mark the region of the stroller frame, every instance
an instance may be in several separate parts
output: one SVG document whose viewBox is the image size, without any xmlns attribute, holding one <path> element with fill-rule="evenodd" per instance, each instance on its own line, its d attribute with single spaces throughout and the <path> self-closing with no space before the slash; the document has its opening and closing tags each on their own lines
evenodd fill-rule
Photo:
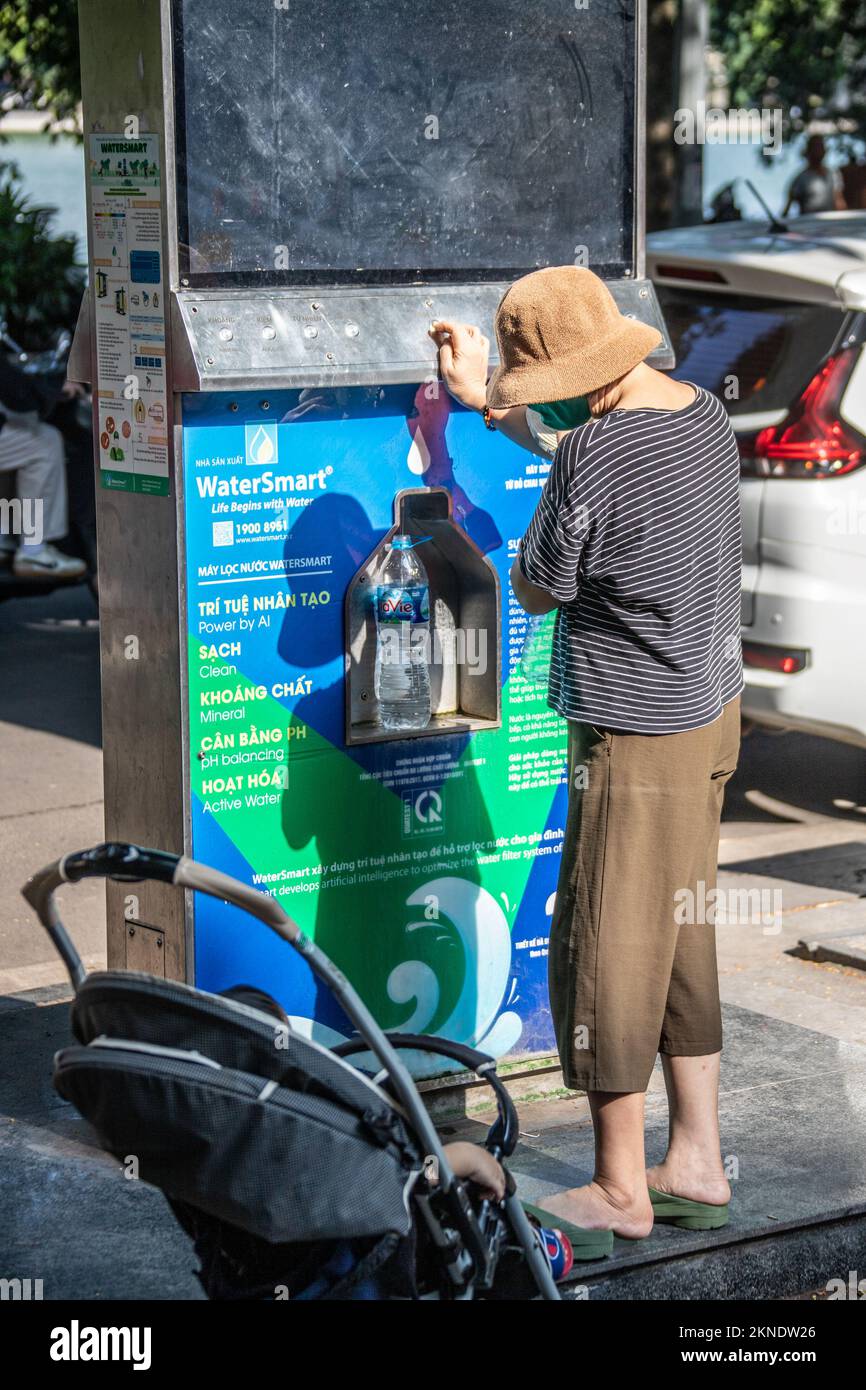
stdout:
<svg viewBox="0 0 866 1390">
<path fill-rule="evenodd" d="M 474 1205 L 465 1183 L 456 1176 L 411 1074 L 399 1055 L 399 1049 L 422 1050 L 457 1062 L 487 1082 L 495 1092 L 498 1114 L 484 1145 L 499 1162 L 512 1154 L 518 1135 L 517 1113 L 491 1057 L 444 1038 L 406 1034 L 386 1034 L 342 972 L 284 911 L 275 898 L 185 856 L 124 843 L 109 843 L 68 854 L 34 874 L 22 890 L 63 960 L 76 993 L 87 977 L 86 969 L 61 920 L 54 894 L 62 885 L 100 877 L 126 883 L 154 880 L 185 890 L 201 892 L 238 907 L 270 928 L 305 960 L 318 979 L 328 987 L 359 1034 L 331 1051 L 344 1059 L 361 1052 L 372 1052 L 382 1069 L 376 1081 L 386 1078 L 426 1161 L 435 1164 L 438 1180 L 436 1205 L 417 1182 L 414 1200 L 445 1272 L 451 1298 L 466 1301 L 492 1289 L 499 1253 L 509 1240 L 520 1248 L 541 1298 L 560 1302 L 560 1295 L 538 1236 L 518 1199 L 513 1178 L 506 1168 L 507 1193 L 501 1204 L 485 1198 Z"/>
</svg>

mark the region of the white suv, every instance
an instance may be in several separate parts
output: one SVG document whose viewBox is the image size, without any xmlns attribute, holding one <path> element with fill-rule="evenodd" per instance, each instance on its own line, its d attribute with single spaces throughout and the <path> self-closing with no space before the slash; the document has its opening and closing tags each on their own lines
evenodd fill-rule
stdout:
<svg viewBox="0 0 866 1390">
<path fill-rule="evenodd" d="M 829 213 L 791 220 L 788 231 L 769 230 L 766 222 L 730 222 L 655 233 L 648 238 L 647 269 L 655 283 L 677 358 L 674 375 L 714 390 L 726 404 L 740 446 L 744 537 L 742 611 L 745 677 L 743 712 L 758 723 L 820 734 L 866 747 L 866 268 L 866 213 Z"/>
</svg>

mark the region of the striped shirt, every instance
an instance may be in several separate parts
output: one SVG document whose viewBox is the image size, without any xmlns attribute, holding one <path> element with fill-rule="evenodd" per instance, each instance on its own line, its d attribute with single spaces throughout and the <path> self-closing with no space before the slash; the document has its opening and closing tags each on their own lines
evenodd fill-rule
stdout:
<svg viewBox="0 0 866 1390">
<path fill-rule="evenodd" d="M 558 447 L 540 501 L 520 547 L 520 566 L 527 580 L 558 599 L 547 701 L 561 716 L 611 729 L 656 734 L 686 731 L 712 723 L 743 687 L 740 629 L 741 546 L 738 448 L 725 411 L 718 398 L 695 386 L 695 400 L 677 411 L 651 409 L 615 410 L 569 433 Z"/>
</svg>

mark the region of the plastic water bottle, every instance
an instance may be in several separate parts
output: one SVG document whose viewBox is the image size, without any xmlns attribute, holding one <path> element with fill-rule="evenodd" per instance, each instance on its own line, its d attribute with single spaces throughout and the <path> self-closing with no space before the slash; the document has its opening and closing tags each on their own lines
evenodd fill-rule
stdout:
<svg viewBox="0 0 866 1390">
<path fill-rule="evenodd" d="M 520 673 L 527 682 L 536 686 L 547 686 L 551 662 L 553 634 L 556 620 L 556 611 L 543 615 L 528 615 L 525 639 L 519 662 Z"/>
<path fill-rule="evenodd" d="M 377 634 L 375 689 L 378 702 L 380 728 L 389 731 L 423 730 L 429 723 L 431 714 L 429 663 L 430 618 L 429 587 L 425 569 L 414 548 L 417 543 L 405 535 L 397 535 L 392 539 L 389 555 L 381 574 L 375 597 Z"/>
</svg>

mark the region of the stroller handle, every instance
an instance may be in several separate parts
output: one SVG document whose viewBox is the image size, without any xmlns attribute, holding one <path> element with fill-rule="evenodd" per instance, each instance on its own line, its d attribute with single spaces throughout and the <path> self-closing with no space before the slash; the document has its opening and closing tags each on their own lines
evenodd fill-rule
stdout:
<svg viewBox="0 0 866 1390">
<path fill-rule="evenodd" d="M 73 985 L 77 989 L 86 977 L 86 971 L 79 955 L 61 922 L 53 895 L 63 883 L 76 883 L 86 878 L 104 878 L 130 883 L 153 880 L 181 888 L 196 890 L 229 902 L 256 917 L 293 945 L 297 944 L 302 930 L 285 913 L 274 898 L 211 868 L 186 857 L 120 842 L 112 842 L 68 854 L 34 874 L 22 888 L 22 893 L 45 927 L 69 972 Z"/>
<path fill-rule="evenodd" d="M 182 889 L 191 889 L 230 903 L 255 916 L 299 952 L 316 976 L 325 982 L 362 1038 L 391 1078 L 397 1097 L 406 1111 L 426 1152 L 437 1159 L 440 1187 L 448 1194 L 455 1185 L 455 1178 L 439 1138 L 408 1071 L 391 1042 L 342 972 L 281 908 L 276 899 L 225 874 L 186 857 L 119 841 L 68 854 L 34 874 L 21 890 L 51 938 L 77 990 L 86 978 L 86 969 L 59 916 L 54 894 L 63 884 L 78 882 L 85 878 L 103 877 L 122 882 L 160 881 Z"/>
<path fill-rule="evenodd" d="M 519 1138 L 519 1120 L 513 1101 L 497 1072 L 495 1059 L 489 1055 L 448 1039 L 423 1035 L 392 1033 L 388 1035 L 394 1048 L 416 1050 L 448 1058 L 457 1062 L 491 1087 L 496 1098 L 498 1117 L 488 1132 L 485 1147 L 498 1158 L 506 1158 L 512 1155 Z M 345 1058 L 366 1050 L 367 1046 L 363 1039 L 353 1038 L 334 1047 L 334 1054 Z"/>
</svg>

